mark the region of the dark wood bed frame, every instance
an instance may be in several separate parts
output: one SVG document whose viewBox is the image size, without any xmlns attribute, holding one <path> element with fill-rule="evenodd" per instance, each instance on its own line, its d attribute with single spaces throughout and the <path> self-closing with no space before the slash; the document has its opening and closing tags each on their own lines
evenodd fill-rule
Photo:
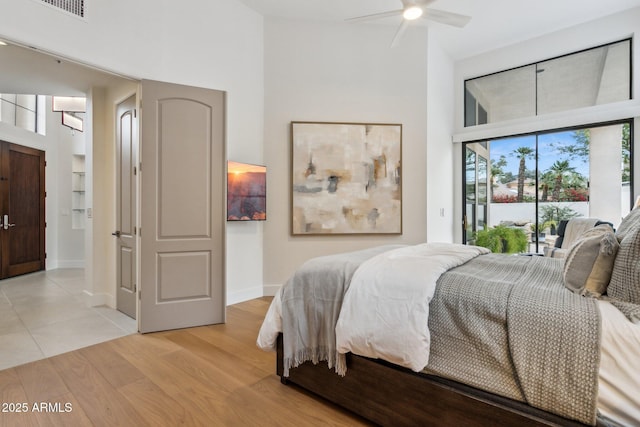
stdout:
<svg viewBox="0 0 640 427">
<path fill-rule="evenodd" d="M 323 362 L 316 365 L 309 362 L 291 370 L 288 378 L 283 377 L 283 357 L 282 334 L 279 334 L 277 346 L 277 373 L 284 385 L 291 383 L 318 395 L 375 423 L 384 426 L 483 426 L 494 425 L 502 427 L 543 426 L 585 426 L 580 423 L 537 409 L 520 402 L 505 398 L 459 383 L 434 376 L 415 372 L 384 361 L 371 359 L 351 354 L 347 355 L 348 374 L 341 378 Z"/>
</svg>

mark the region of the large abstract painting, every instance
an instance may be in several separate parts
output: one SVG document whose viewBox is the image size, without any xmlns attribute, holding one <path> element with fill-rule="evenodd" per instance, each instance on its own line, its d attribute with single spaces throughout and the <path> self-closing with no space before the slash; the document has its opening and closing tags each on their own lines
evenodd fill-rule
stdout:
<svg viewBox="0 0 640 427">
<path fill-rule="evenodd" d="M 393 124 L 291 122 L 292 148 L 292 235 L 323 234 L 402 234 L 401 150 L 402 124 Z"/>
</svg>

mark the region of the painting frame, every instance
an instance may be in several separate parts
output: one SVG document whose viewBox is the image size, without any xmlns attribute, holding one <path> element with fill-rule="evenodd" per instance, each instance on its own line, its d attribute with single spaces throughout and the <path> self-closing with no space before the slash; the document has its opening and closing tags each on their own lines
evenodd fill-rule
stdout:
<svg viewBox="0 0 640 427">
<path fill-rule="evenodd" d="M 227 160 L 227 201 L 226 210 L 227 216 L 226 221 L 231 222 L 266 221 L 267 217 L 267 166 L 259 164 L 239 162 L 231 160 Z"/>
<path fill-rule="evenodd" d="M 292 121 L 290 125 L 291 150 L 290 155 L 290 199 L 291 217 L 290 230 L 292 236 L 316 235 L 402 235 L 402 123 L 375 123 Z"/>
</svg>

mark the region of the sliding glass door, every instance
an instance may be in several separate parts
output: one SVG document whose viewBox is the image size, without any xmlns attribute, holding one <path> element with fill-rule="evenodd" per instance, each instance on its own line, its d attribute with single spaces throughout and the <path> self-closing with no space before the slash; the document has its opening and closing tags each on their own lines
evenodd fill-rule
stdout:
<svg viewBox="0 0 640 427">
<path fill-rule="evenodd" d="M 630 211 L 632 204 L 631 160 L 632 156 L 631 121 L 611 124 L 540 133 L 464 144 L 465 185 L 463 190 L 465 204 L 463 242 L 473 244 L 478 231 L 502 226 L 521 229 L 527 236 L 529 252 L 542 252 L 545 246 L 554 246 L 557 226 L 561 220 L 577 217 L 594 217 L 617 225 L 623 216 Z"/>
<path fill-rule="evenodd" d="M 466 241 L 473 241 L 477 231 L 485 229 L 487 225 L 488 203 L 488 160 L 487 151 L 483 144 L 468 144 L 465 151 L 465 210 L 463 222 L 464 224 L 463 231 Z"/>
</svg>

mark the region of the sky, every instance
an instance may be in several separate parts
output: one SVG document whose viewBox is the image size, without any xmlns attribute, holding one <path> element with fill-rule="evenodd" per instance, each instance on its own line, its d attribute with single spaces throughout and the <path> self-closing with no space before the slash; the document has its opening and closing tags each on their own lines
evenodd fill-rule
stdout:
<svg viewBox="0 0 640 427">
<path fill-rule="evenodd" d="M 538 167 L 540 172 L 542 173 L 549 169 L 556 160 L 560 160 L 569 159 L 569 155 L 560 153 L 550 145 L 570 145 L 575 143 L 573 130 L 538 135 L 539 152 Z M 503 170 L 517 176 L 518 172 L 520 159 L 517 156 L 510 154 L 520 146 L 525 146 L 535 149 L 536 139 L 536 135 L 526 135 L 528 136 L 506 138 L 497 140 L 492 140 L 490 146 L 491 160 L 495 162 L 499 160 L 500 156 L 504 155 L 508 164 Z M 584 161 L 578 158 L 569 161 L 570 166 L 574 167 L 576 171 L 587 177 L 589 174 L 588 158 Z M 535 166 L 534 159 L 528 159 L 526 163 L 527 169 L 533 170 Z"/>
</svg>

